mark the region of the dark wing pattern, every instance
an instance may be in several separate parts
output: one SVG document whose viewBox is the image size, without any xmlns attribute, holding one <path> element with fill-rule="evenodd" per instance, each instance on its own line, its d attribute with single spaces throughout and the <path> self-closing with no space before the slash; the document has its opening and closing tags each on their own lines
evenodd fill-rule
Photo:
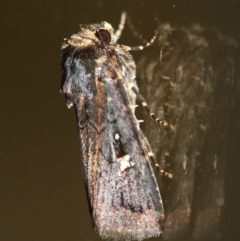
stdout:
<svg viewBox="0 0 240 241">
<path fill-rule="evenodd" d="M 69 106 L 75 105 L 78 122 L 80 140 L 86 188 L 92 217 L 96 230 L 101 237 L 116 240 L 140 240 L 161 235 L 161 223 L 164 217 L 162 201 L 158 187 L 150 162 L 148 154 L 151 150 L 149 144 L 139 128 L 139 124 L 134 114 L 135 96 L 131 89 L 133 85 L 137 89 L 135 81 L 135 65 L 130 54 L 120 49 L 115 45 L 103 46 L 101 42 L 91 35 L 92 44 L 88 38 L 84 47 L 83 42 L 85 34 L 80 32 L 77 40 L 74 37 L 74 41 L 81 41 L 78 45 L 71 39 L 63 46 L 62 64 L 63 72 L 62 90 L 66 95 Z M 87 29 L 94 29 L 95 24 Z"/>
</svg>

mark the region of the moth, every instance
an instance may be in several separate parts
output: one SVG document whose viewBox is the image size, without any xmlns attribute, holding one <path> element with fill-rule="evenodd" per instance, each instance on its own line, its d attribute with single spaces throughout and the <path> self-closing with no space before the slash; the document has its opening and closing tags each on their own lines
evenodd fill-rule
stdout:
<svg viewBox="0 0 240 241">
<path fill-rule="evenodd" d="M 108 22 L 84 25 L 80 25 L 80 31 L 63 41 L 61 58 L 62 76 L 61 92 L 65 95 L 68 107 L 74 106 L 76 112 L 85 184 L 92 218 L 95 229 L 103 239 L 120 240 L 142 240 L 147 238 L 160 236 L 162 232 L 162 224 L 164 217 L 164 211 L 161 196 L 151 164 L 152 161 L 163 174 L 164 172 L 155 160 L 148 142 L 146 138 L 140 129 L 138 121 L 134 113 L 136 107 L 135 102 L 137 97 L 149 113 L 160 124 L 165 125 L 165 122 L 156 118 L 140 94 L 135 80 L 136 72 L 136 67 L 132 57 L 128 51 L 141 50 L 153 43 L 156 36 L 146 45 L 135 47 L 130 47 L 123 45 L 118 45 L 117 41 L 121 34 L 127 14 L 123 13 L 117 32 Z"/>
</svg>

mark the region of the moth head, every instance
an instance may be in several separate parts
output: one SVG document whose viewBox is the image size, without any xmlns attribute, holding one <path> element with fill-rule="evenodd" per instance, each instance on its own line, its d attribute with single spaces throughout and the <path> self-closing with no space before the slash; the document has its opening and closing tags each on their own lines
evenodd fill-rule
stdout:
<svg viewBox="0 0 240 241">
<path fill-rule="evenodd" d="M 64 49 L 68 47 L 68 46 L 75 47 L 79 49 L 87 48 L 88 47 L 93 46 L 100 43 L 103 46 L 116 43 L 117 38 L 115 36 L 113 27 L 108 23 L 104 21 L 105 22 L 94 24 L 81 24 L 80 27 L 80 31 L 76 34 L 72 35 L 70 38 L 64 39 L 63 46 L 62 44 L 62 49 Z"/>
</svg>

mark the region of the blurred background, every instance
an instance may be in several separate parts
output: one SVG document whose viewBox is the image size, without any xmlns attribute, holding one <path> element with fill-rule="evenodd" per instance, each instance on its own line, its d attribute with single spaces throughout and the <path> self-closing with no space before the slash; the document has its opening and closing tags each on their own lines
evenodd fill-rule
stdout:
<svg viewBox="0 0 240 241">
<path fill-rule="evenodd" d="M 239 39 L 240 27 L 240 0 L 145 0 L 85 1 L 81 0 L 57 1 L 52 0 L 32 1 L 19 1 L 6 1 L 1 4 L 1 19 L 0 23 L 1 31 L 0 77 L 1 109 L 0 133 L 1 137 L 0 154 L 0 241 L 32 241 L 55 240 L 62 241 L 69 240 L 73 241 L 82 240 L 102 240 L 92 229 L 83 182 L 76 121 L 73 109 L 68 110 L 66 106 L 64 96 L 59 93 L 61 77 L 60 62 L 60 48 L 63 38 L 68 37 L 78 31 L 80 23 L 92 23 L 107 20 L 117 29 L 121 13 L 125 9 L 130 15 L 133 23 L 144 38 L 149 39 L 157 26 L 157 19 L 164 22 L 183 24 L 199 23 L 204 26 L 214 26 L 222 32 Z M 230 171 L 227 185 L 231 187 L 228 193 L 228 227 L 225 232 L 228 236 L 228 240 L 239 240 L 239 169 L 239 162 L 232 168 L 226 168 Z M 119 42 L 128 45 L 136 45 L 141 44 L 141 40 L 134 37 L 127 27 Z M 144 53 L 133 53 L 136 60 Z"/>
</svg>

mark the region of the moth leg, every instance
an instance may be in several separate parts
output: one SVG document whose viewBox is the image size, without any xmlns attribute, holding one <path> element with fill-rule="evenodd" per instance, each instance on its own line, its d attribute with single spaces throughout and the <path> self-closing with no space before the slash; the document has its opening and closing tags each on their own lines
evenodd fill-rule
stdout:
<svg viewBox="0 0 240 241">
<path fill-rule="evenodd" d="M 152 111 L 149 106 L 146 102 L 144 98 L 138 91 L 135 87 L 132 87 L 133 92 L 136 94 L 138 100 L 142 102 L 141 103 L 142 105 L 149 114 L 152 119 L 160 125 L 165 127 L 169 125 L 168 121 L 164 120 L 162 120 L 156 117 L 156 116 Z"/>
</svg>

